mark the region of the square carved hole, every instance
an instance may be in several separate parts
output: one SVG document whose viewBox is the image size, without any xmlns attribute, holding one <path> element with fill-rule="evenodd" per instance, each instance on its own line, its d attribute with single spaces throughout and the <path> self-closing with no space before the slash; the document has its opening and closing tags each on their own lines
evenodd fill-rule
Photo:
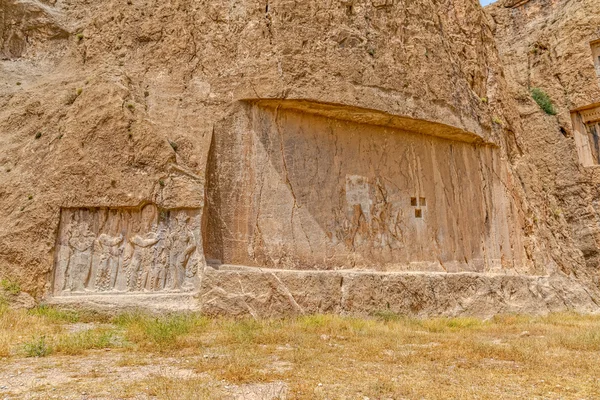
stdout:
<svg viewBox="0 0 600 400">
<path fill-rule="evenodd" d="M 422 210 L 420 209 L 415 209 L 415 217 L 418 218 L 422 218 Z"/>
<path fill-rule="evenodd" d="M 411 206 L 415 206 L 414 207 L 418 206 L 417 198 L 415 197 L 411 197 Z"/>
<path fill-rule="evenodd" d="M 425 206 L 427 205 L 426 198 L 424 197 L 420 197 L 420 206 Z"/>
</svg>

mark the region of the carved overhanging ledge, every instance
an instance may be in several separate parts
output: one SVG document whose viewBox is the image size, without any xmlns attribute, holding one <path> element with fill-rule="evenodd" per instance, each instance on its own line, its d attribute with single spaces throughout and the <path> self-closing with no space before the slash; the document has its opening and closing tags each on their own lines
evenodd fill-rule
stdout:
<svg viewBox="0 0 600 400">
<path fill-rule="evenodd" d="M 301 275 L 306 274 L 323 275 L 334 274 L 332 275 L 359 276 L 424 276 L 466 276 L 483 278 L 500 277 L 504 276 L 511 277 L 522 277 L 528 279 L 550 278 L 551 274 L 541 275 L 532 275 L 520 274 L 514 271 L 508 270 L 504 272 L 483 272 L 465 271 L 448 273 L 443 271 L 376 271 L 365 269 L 347 269 L 325 270 L 295 270 L 271 268 L 265 268 L 250 266 L 227 264 L 222 264 L 217 266 L 208 266 L 207 270 L 215 273 L 222 272 L 236 272 L 234 271 L 253 273 L 287 273 Z"/>
<path fill-rule="evenodd" d="M 596 103 L 590 104 L 576 108 L 571 111 L 573 113 L 580 113 L 583 118 L 583 122 L 589 122 L 595 120 L 600 120 L 600 102 Z"/>
<path fill-rule="evenodd" d="M 304 99 L 249 99 L 240 100 L 241 102 L 263 107 L 297 111 L 333 119 L 355 122 L 356 123 L 386 127 L 452 140 L 481 145 L 497 147 L 495 143 L 486 140 L 479 134 L 438 122 L 387 113 L 382 111 L 342 104 L 328 103 Z"/>
</svg>

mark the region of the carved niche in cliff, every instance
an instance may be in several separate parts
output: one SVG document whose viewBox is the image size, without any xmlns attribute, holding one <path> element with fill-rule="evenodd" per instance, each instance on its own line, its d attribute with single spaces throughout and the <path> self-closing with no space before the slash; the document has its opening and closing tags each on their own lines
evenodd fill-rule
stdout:
<svg viewBox="0 0 600 400">
<path fill-rule="evenodd" d="M 585 167 L 595 166 L 600 164 L 600 104 L 592 104 L 572 111 L 571 116 L 574 133 L 574 138 L 580 162 Z"/>
<path fill-rule="evenodd" d="M 198 272 L 204 263 L 200 234 L 201 218 L 199 210 L 187 209 L 163 210 L 151 204 L 141 208 L 86 208 L 62 210 L 55 256 L 55 267 L 53 279 L 53 291 L 55 295 L 103 293 L 140 293 L 193 291 L 197 285 Z"/>
<path fill-rule="evenodd" d="M 593 41 L 590 43 L 592 55 L 592 57 L 597 75 L 600 80 L 600 39 L 597 40 Z"/>
<path fill-rule="evenodd" d="M 248 101 L 238 113 L 216 127 L 209 157 L 205 238 L 206 257 L 211 263 L 236 264 L 287 269 L 329 269 L 350 268 L 391 271 L 488 272 L 516 271 L 525 273 L 519 221 L 510 193 L 510 179 L 495 146 L 486 144 L 477 135 L 446 125 L 385 114 L 375 110 L 358 109 L 346 106 L 287 100 L 275 101 Z"/>
</svg>

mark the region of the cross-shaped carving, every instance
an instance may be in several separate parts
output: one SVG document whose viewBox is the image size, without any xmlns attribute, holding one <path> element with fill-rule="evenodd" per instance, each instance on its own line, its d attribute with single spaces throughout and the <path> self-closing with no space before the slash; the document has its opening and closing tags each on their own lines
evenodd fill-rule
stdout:
<svg viewBox="0 0 600 400">
<path fill-rule="evenodd" d="M 424 197 L 411 197 L 411 206 L 415 207 L 415 218 L 423 218 L 423 212 L 422 208 L 427 206 L 426 198 Z"/>
</svg>

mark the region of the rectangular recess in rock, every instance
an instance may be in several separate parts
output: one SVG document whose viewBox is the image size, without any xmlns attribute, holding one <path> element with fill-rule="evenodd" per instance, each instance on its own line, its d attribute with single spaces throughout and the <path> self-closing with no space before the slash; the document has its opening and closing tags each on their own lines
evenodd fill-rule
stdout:
<svg viewBox="0 0 600 400">
<path fill-rule="evenodd" d="M 583 166 L 588 167 L 600 164 L 600 103 L 596 103 L 571 111 L 571 117 L 574 134 L 574 139 L 580 162 Z"/>
<path fill-rule="evenodd" d="M 61 210 L 59 230 L 55 250 L 55 266 L 52 278 L 53 294 L 59 296 L 97 294 L 164 293 L 193 291 L 199 286 L 198 274 L 204 264 L 201 235 L 201 214 L 199 209 L 161 209 L 152 204 L 137 208 L 66 208 Z"/>
<path fill-rule="evenodd" d="M 510 183 L 505 165 L 496 146 L 477 144 L 468 132 L 445 134 L 450 128 L 441 126 L 442 137 L 437 137 L 436 125 L 425 120 L 420 128 L 418 119 L 410 122 L 410 131 L 398 128 L 402 121 L 389 126 L 383 126 L 384 119 L 376 110 L 377 120 L 361 109 L 360 119 L 378 124 L 360 123 L 358 118 L 348 117 L 355 109 L 327 104 L 324 111 L 317 111 L 320 105 L 316 102 L 298 109 L 282 100 L 279 105 L 249 102 L 241 103 L 237 111 L 215 126 L 207 169 L 207 196 L 204 245 L 207 257 L 228 264 L 290 269 L 332 269 L 349 268 L 386 271 L 495 272 L 516 271 L 520 273 L 530 273 L 523 248 L 519 214 L 510 194 Z M 428 212 L 415 219 L 415 208 L 420 198 L 426 199 Z"/>
<path fill-rule="evenodd" d="M 597 76 L 600 80 L 600 39 L 593 41 L 590 43 L 592 55 L 593 60 Z"/>
</svg>

